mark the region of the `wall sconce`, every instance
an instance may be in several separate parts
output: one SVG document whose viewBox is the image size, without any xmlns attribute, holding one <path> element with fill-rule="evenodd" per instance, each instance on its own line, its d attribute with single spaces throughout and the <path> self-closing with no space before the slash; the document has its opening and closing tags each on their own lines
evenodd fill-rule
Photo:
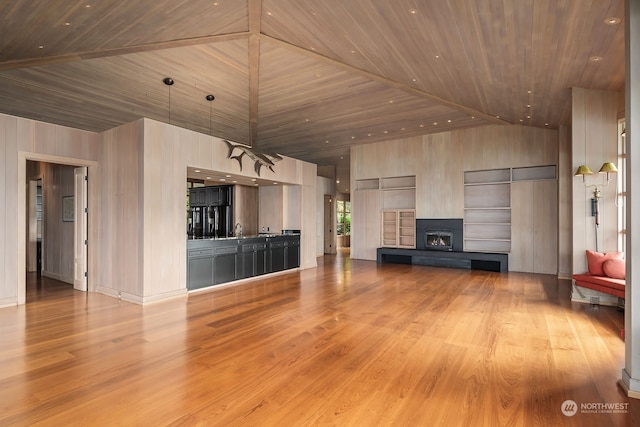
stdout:
<svg viewBox="0 0 640 427">
<path fill-rule="evenodd" d="M 582 181 L 586 189 L 587 188 L 593 188 L 593 197 L 591 200 L 591 206 L 592 214 L 595 218 L 596 238 L 596 251 L 598 251 L 598 237 L 599 215 L 599 200 L 601 197 L 601 192 L 599 187 L 606 187 L 611 179 L 611 174 L 618 171 L 614 163 L 610 162 L 606 162 L 602 164 L 597 176 L 601 174 L 606 174 L 606 179 L 603 183 L 599 177 L 596 183 L 588 184 L 586 177 L 588 175 L 595 175 L 587 165 L 580 165 L 577 170 L 574 176 L 582 176 Z"/>
<path fill-rule="evenodd" d="M 610 162 L 606 162 L 602 164 L 602 165 L 598 173 L 601 174 L 606 174 L 606 180 L 603 182 L 597 182 L 593 184 L 588 184 L 586 178 L 587 175 L 594 175 L 590 168 L 586 165 L 579 166 L 574 176 L 582 176 L 582 181 L 586 188 L 594 188 L 593 194 L 593 198 L 597 201 L 601 198 L 601 193 L 599 187 L 606 187 L 611 179 L 611 174 L 618 172 L 617 168 L 614 163 Z"/>
</svg>

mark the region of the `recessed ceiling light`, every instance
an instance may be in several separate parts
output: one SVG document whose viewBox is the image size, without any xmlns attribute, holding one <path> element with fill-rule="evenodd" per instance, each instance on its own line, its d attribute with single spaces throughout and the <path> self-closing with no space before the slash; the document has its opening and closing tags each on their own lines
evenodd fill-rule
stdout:
<svg viewBox="0 0 640 427">
<path fill-rule="evenodd" d="M 403 127 L 402 126 L 401 131 L 405 131 L 405 128 Z"/>
<path fill-rule="evenodd" d="M 343 155 L 342 157 L 341 155 L 340 159 L 344 159 Z"/>
<path fill-rule="evenodd" d="M 325 143 L 327 144 L 330 142 L 327 140 L 325 140 Z"/>
<path fill-rule="evenodd" d="M 370 133 L 369 133 L 366 135 L 370 137 L 373 135 Z"/>
<path fill-rule="evenodd" d="M 608 25 L 616 25 L 620 23 L 621 21 L 621 19 L 617 17 L 609 17 L 604 20 L 604 23 Z"/>
<path fill-rule="evenodd" d="M 438 59 L 440 58 L 440 55 L 435 55 L 435 58 Z"/>
<path fill-rule="evenodd" d="M 411 9 L 410 8 L 409 13 L 413 15 L 417 14 L 417 10 L 415 9 Z"/>
<path fill-rule="evenodd" d="M 255 182 L 258 180 L 254 178 L 255 179 L 251 179 L 251 181 Z"/>
<path fill-rule="evenodd" d="M 549 126 L 549 123 L 545 123 L 545 126 Z"/>
<path fill-rule="evenodd" d="M 389 100 L 389 103 L 394 103 L 394 100 Z"/>
<path fill-rule="evenodd" d="M 413 82 L 417 82 L 417 79 L 415 78 L 412 79 Z"/>
<path fill-rule="evenodd" d="M 231 178 L 231 175 L 226 175 L 227 178 Z"/>
<path fill-rule="evenodd" d="M 351 50 L 351 53 L 354 54 L 357 52 L 355 50 Z"/>
<path fill-rule="evenodd" d="M 386 134 L 389 132 L 386 130 L 384 130 L 383 133 Z"/>
<path fill-rule="evenodd" d="M 72 24 L 69 22 L 65 22 L 64 24 L 65 26 L 69 26 Z"/>
<path fill-rule="evenodd" d="M 336 183 L 339 184 L 340 182 L 339 178 L 337 181 L 336 179 Z"/>
<path fill-rule="evenodd" d="M 356 137 L 355 136 L 351 136 L 351 139 L 355 139 Z"/>
<path fill-rule="evenodd" d="M 421 123 L 419 126 L 421 128 L 425 127 L 423 126 L 425 125 Z"/>
<path fill-rule="evenodd" d="M 450 119 L 446 121 L 448 122 L 446 123 L 450 123 L 453 121 Z"/>
<path fill-rule="evenodd" d="M 439 123 L 437 122 L 433 122 L 433 125 L 437 125 Z"/>
<path fill-rule="evenodd" d="M 85 8 L 90 8 L 91 6 L 91 4 L 87 4 L 86 3 Z"/>
<path fill-rule="evenodd" d="M 527 104 L 527 108 L 531 108 L 531 105 L 529 104 Z"/>
<path fill-rule="evenodd" d="M 532 94 L 532 91 L 530 90 L 527 91 L 528 94 Z"/>
<path fill-rule="evenodd" d="M 278 182 L 273 182 L 273 185 L 278 185 Z"/>
<path fill-rule="evenodd" d="M 202 171 L 198 169 L 197 169 L 193 171 L 196 173 L 198 173 Z"/>
<path fill-rule="evenodd" d="M 527 115 L 527 119 L 531 119 L 531 116 L 529 115 Z"/>
<path fill-rule="evenodd" d="M 39 49 L 43 49 L 44 47 L 44 45 L 39 45 L 38 47 Z"/>
<path fill-rule="evenodd" d="M 305 122 L 309 122 L 309 119 L 307 118 L 306 117 Z"/>
<path fill-rule="evenodd" d="M 227 180 L 224 178 L 220 178 L 221 183 L 222 182 L 225 182 Z"/>
<path fill-rule="evenodd" d="M 598 62 L 602 61 L 603 58 L 599 56 L 593 56 L 588 59 L 592 62 Z"/>
<path fill-rule="evenodd" d="M 268 11 L 265 13 L 269 16 L 272 16 L 274 14 L 270 11 Z"/>
<path fill-rule="evenodd" d="M 206 178 L 207 180 L 211 180 L 212 178 L 208 176 Z"/>
<path fill-rule="evenodd" d="M 235 180 L 231 181 L 234 183 L 237 183 L 237 181 Z"/>
<path fill-rule="evenodd" d="M 520 123 L 521 122 L 525 121 L 523 119 L 519 119 Z"/>
<path fill-rule="evenodd" d="M 495 117 L 499 119 L 501 117 L 499 115 L 495 115 L 497 116 Z"/>
</svg>

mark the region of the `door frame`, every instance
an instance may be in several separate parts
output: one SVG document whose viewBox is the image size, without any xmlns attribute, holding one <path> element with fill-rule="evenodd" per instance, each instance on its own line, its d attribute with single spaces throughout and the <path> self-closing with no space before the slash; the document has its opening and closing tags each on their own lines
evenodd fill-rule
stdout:
<svg viewBox="0 0 640 427">
<path fill-rule="evenodd" d="M 323 227 L 324 231 L 323 236 L 323 252 L 329 254 L 333 254 L 337 253 L 336 242 L 336 222 L 335 218 L 336 214 L 335 207 L 336 205 L 335 200 L 335 196 L 326 193 L 324 196 L 323 213 L 324 211 L 323 220 Z M 329 227 L 326 227 L 328 223 Z M 327 242 L 329 245 L 327 248 Z"/>
<path fill-rule="evenodd" d="M 98 162 L 69 157 L 56 156 L 30 152 L 18 151 L 18 169 L 17 192 L 18 202 L 17 229 L 20 230 L 17 245 L 17 279 L 16 283 L 17 289 L 17 305 L 24 305 L 26 301 L 26 258 L 27 244 L 26 240 L 27 226 L 27 191 L 26 168 L 27 160 L 80 167 L 85 165 L 88 169 L 88 175 L 97 177 L 98 167 Z M 91 194 L 97 194 L 97 179 L 90 179 L 87 186 L 88 210 L 88 216 L 87 233 L 89 244 L 87 251 L 88 283 L 88 291 L 92 292 L 96 290 L 97 284 L 97 266 L 96 251 L 98 240 L 98 197 L 90 197 Z"/>
</svg>

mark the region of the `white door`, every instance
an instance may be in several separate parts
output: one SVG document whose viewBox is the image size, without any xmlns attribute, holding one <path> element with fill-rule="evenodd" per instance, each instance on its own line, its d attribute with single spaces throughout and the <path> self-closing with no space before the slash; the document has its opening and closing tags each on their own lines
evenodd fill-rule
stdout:
<svg viewBox="0 0 640 427">
<path fill-rule="evenodd" d="M 79 167 L 74 169 L 74 194 L 75 198 L 74 209 L 75 224 L 74 245 L 74 289 L 83 291 L 87 291 L 87 215 L 87 167 Z"/>
</svg>

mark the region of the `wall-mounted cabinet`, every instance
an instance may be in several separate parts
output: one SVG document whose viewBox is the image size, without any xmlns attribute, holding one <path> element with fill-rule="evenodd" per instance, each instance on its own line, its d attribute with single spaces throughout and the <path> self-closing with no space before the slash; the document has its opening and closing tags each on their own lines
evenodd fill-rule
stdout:
<svg viewBox="0 0 640 427">
<path fill-rule="evenodd" d="M 190 189 L 189 194 L 189 203 L 191 207 L 202 206 L 222 206 L 231 205 L 232 197 L 232 186 L 209 186 L 207 187 L 199 187 Z"/>
<path fill-rule="evenodd" d="M 395 210 L 383 209 L 381 215 L 381 239 L 383 247 L 390 247 L 410 249 L 415 249 L 416 245 L 416 214 L 415 209 L 393 209 Z"/>
</svg>

